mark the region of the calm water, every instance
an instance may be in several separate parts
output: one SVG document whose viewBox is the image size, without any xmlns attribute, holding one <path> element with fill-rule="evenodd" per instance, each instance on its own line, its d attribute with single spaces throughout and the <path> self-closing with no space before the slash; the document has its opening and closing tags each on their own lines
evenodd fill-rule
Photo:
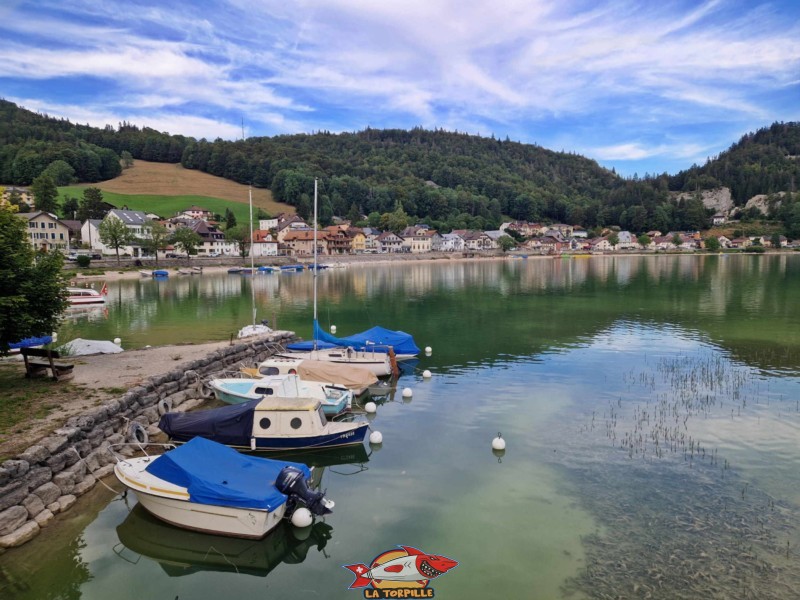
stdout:
<svg viewBox="0 0 800 600">
<path fill-rule="evenodd" d="M 97 486 L 81 514 L 69 514 L 33 542 L 0 557 L 0 597 L 12 599 L 105 598 L 363 598 L 362 592 L 348 589 L 353 577 L 342 565 L 367 562 L 400 544 L 456 559 L 460 566 L 430 583 L 438 598 L 796 598 L 800 589 L 800 341 L 800 256 L 678 257 L 655 256 L 414 265 L 379 265 L 324 272 L 319 276 L 320 321 L 346 335 L 376 324 L 413 333 L 419 346 L 432 345 L 434 353 L 408 368 L 398 385 L 414 389 L 410 401 L 397 395 L 380 405 L 372 424 L 385 437 L 381 448 L 313 458 L 337 510 L 300 540 L 288 526 L 255 543 L 192 534 L 165 526 L 133 507 L 136 502 Z M 63 325 L 59 338 L 122 339 L 126 348 L 227 338 L 251 320 L 250 285 L 255 285 L 259 316 L 309 337 L 312 277 L 306 273 L 248 277 L 221 275 L 111 283 L 108 310 L 77 316 Z M 502 458 L 491 453 L 491 439 L 500 431 L 509 446 Z M 434 372 L 431 381 L 421 379 L 422 369 Z"/>
</svg>

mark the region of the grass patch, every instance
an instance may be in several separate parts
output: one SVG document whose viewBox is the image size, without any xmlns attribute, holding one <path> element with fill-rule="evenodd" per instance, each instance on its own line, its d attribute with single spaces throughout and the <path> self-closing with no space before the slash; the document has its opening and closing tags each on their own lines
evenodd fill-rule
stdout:
<svg viewBox="0 0 800 600">
<path fill-rule="evenodd" d="M 29 379 L 24 376 L 24 368 L 23 364 L 3 363 L 0 366 L 0 388 L 3 392 L 0 396 L 0 442 L 4 440 L 27 421 L 44 418 L 59 407 L 58 398 L 64 395 L 79 393 L 77 388 L 65 382 L 56 382 L 48 378 L 39 378 Z"/>
</svg>

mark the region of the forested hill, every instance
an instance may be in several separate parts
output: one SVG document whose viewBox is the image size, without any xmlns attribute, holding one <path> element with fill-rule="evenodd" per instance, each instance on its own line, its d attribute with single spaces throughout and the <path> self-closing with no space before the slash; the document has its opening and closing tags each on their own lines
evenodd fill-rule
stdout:
<svg viewBox="0 0 800 600">
<path fill-rule="evenodd" d="M 506 217 L 523 220 L 579 224 L 588 228 L 615 225 L 634 231 L 705 228 L 709 215 L 698 197 L 674 202 L 669 192 L 694 192 L 722 186 L 730 187 L 736 204 L 742 206 L 753 195 L 795 191 L 800 177 L 800 123 L 779 123 L 747 135 L 715 158 L 674 175 L 663 174 L 623 179 L 590 159 L 570 152 L 556 152 L 534 145 L 439 130 L 367 130 L 356 133 L 321 133 L 252 138 L 244 141 L 198 140 L 121 123 L 116 127 L 95 128 L 45 116 L 0 100 L 0 183 L 26 185 L 55 162 L 68 164 L 52 171 L 62 174 L 71 169 L 73 181 L 92 182 L 117 176 L 122 155 L 158 162 L 182 162 L 183 166 L 271 190 L 275 199 L 296 206 L 302 216 L 310 215 L 315 177 L 320 181 L 320 220 L 327 223 L 333 214 L 357 219 L 358 214 L 384 214 L 400 208 L 414 221 L 423 221 L 445 232 L 455 228 L 493 229 Z M 782 210 L 786 211 L 795 198 L 789 198 Z"/>
<path fill-rule="evenodd" d="M 738 206 L 757 194 L 775 194 L 781 192 L 795 192 L 800 184 L 800 122 L 785 123 L 777 123 L 744 136 L 727 150 L 701 167 L 695 166 L 671 178 L 670 185 L 671 189 L 686 191 L 724 186 L 730 188 L 732 196 Z"/>
<path fill-rule="evenodd" d="M 129 152 L 132 157 L 151 161 L 176 163 L 180 161 L 183 151 L 190 138 L 163 133 L 147 128 L 141 129 L 123 122 L 115 129 L 109 125 L 102 129 L 85 125 L 74 124 L 67 120 L 54 118 L 27 110 L 0 98 L 0 183 L 19 185 L 28 185 L 51 164 L 56 161 L 64 161 L 73 169 L 73 180 L 80 182 L 95 182 L 116 177 L 120 172 L 120 158 L 123 152 Z"/>
<path fill-rule="evenodd" d="M 555 220 L 580 219 L 579 215 L 572 214 L 574 208 L 600 204 L 620 178 L 593 161 L 574 154 L 558 153 L 535 146 L 444 131 L 368 129 L 358 133 L 278 136 L 273 138 L 252 138 L 243 142 L 199 142 L 188 144 L 182 160 L 183 166 L 271 188 L 274 196 L 297 207 L 300 214 L 308 214 L 313 193 L 313 178 L 320 178 L 322 211 L 344 216 L 356 209 L 363 214 L 393 212 L 399 204 L 406 213 L 437 223 L 450 221 L 449 226 L 485 226 L 499 222 L 501 214 L 523 219 L 551 218 Z"/>
</svg>

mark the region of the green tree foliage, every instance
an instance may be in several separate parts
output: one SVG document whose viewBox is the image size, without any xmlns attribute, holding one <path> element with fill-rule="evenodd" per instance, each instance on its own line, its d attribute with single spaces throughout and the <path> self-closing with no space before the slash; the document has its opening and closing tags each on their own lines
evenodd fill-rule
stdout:
<svg viewBox="0 0 800 600">
<path fill-rule="evenodd" d="M 645 234 L 642 234 L 637 237 L 637 241 L 643 248 L 647 248 L 651 245 L 652 241 L 649 235 Z"/>
<path fill-rule="evenodd" d="M 225 224 L 225 228 L 228 229 L 236 227 L 237 223 L 235 215 L 229 208 L 226 208 L 224 220 L 226 225 Z"/>
<path fill-rule="evenodd" d="M 191 254 L 195 254 L 202 241 L 201 237 L 194 231 L 187 227 L 180 227 L 174 231 L 170 239 L 172 244 L 183 251 L 189 260 Z"/>
<path fill-rule="evenodd" d="M 9 344 L 28 338 L 48 335 L 56 330 L 59 318 L 67 306 L 66 286 L 62 278 L 63 255 L 59 252 L 35 252 L 27 239 L 26 221 L 7 209 L 0 207 L 0 355 L 8 354 Z"/>
<path fill-rule="evenodd" d="M 721 244 L 719 240 L 716 236 L 710 236 L 704 240 L 705 249 L 711 252 L 718 252 L 721 248 Z"/>
<path fill-rule="evenodd" d="M 78 214 L 79 210 L 79 203 L 78 199 L 67 195 L 64 198 L 61 208 L 61 214 L 64 219 L 77 219 Z"/>
<path fill-rule="evenodd" d="M 94 187 L 90 187 L 83 190 L 83 197 L 79 204 L 78 213 L 78 217 L 82 222 L 91 219 L 102 219 L 105 215 L 107 211 L 104 204 L 102 192 L 99 188 Z"/>
<path fill-rule="evenodd" d="M 676 248 L 678 248 L 682 245 L 683 241 L 681 235 L 678 233 L 674 233 L 672 237 L 671 242 Z"/>
<path fill-rule="evenodd" d="M 134 163 L 133 155 L 127 150 L 123 150 L 121 153 L 121 163 L 123 169 L 127 169 L 132 167 Z"/>
<path fill-rule="evenodd" d="M 44 173 L 35 178 L 31 186 L 31 191 L 34 197 L 35 205 L 36 210 L 51 213 L 55 213 L 58 206 L 57 200 L 58 194 L 57 188 L 52 178 L 48 175 Z"/>
<path fill-rule="evenodd" d="M 228 241 L 236 244 L 238 249 L 239 255 L 244 258 L 247 254 L 247 252 L 250 242 L 250 234 L 248 229 L 241 225 L 238 225 L 225 230 L 225 239 Z"/>
<path fill-rule="evenodd" d="M 516 247 L 517 243 L 511 236 L 507 235 L 503 235 L 498 239 L 498 243 L 502 251 L 506 252 Z"/>
<path fill-rule="evenodd" d="M 616 247 L 619 243 L 619 238 L 618 234 L 615 232 L 610 234 L 607 238 L 608 243 L 613 247 Z"/>
<path fill-rule="evenodd" d="M 75 169 L 70 164 L 63 160 L 59 159 L 52 162 L 46 167 L 43 173 L 51 177 L 53 180 L 56 186 L 64 186 L 68 185 L 72 182 L 75 175 Z"/>
<path fill-rule="evenodd" d="M 120 248 L 128 246 L 135 242 L 136 238 L 132 231 L 118 218 L 110 216 L 102 220 L 98 228 L 100 239 L 105 246 L 112 248 L 115 252 L 118 264 L 120 261 Z"/>
<path fill-rule="evenodd" d="M 161 223 L 157 221 L 147 221 L 142 228 L 142 236 L 139 241 L 139 244 L 146 253 L 155 256 L 156 265 L 158 265 L 158 252 L 163 250 L 167 247 L 170 233 L 166 227 Z"/>
</svg>

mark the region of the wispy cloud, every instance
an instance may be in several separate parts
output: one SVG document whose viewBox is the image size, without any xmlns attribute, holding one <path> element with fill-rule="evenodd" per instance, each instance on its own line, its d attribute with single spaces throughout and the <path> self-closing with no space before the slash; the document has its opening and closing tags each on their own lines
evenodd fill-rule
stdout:
<svg viewBox="0 0 800 600">
<path fill-rule="evenodd" d="M 583 1 L 511 0 L 498 4 L 482 0 L 341 0 L 293 2 L 232 0 L 163 3 L 137 2 L 23 0 L 0 11 L 0 78 L 6 93 L 64 107 L 72 103 L 97 116 L 164 119 L 168 129 L 190 135 L 207 122 L 213 129 L 202 136 L 237 137 L 237 124 L 244 114 L 256 134 L 407 126 L 454 127 L 473 132 L 508 134 L 515 139 L 597 150 L 593 158 L 634 162 L 662 161 L 666 168 L 679 163 L 698 142 L 690 127 L 705 126 L 707 139 L 727 139 L 750 126 L 800 118 L 796 101 L 800 60 L 800 6 L 788 0 L 757 4 L 743 0 L 666 1 L 657 5 L 621 0 L 590 4 Z M 94 94 L 78 94 L 83 81 Z"/>
</svg>

